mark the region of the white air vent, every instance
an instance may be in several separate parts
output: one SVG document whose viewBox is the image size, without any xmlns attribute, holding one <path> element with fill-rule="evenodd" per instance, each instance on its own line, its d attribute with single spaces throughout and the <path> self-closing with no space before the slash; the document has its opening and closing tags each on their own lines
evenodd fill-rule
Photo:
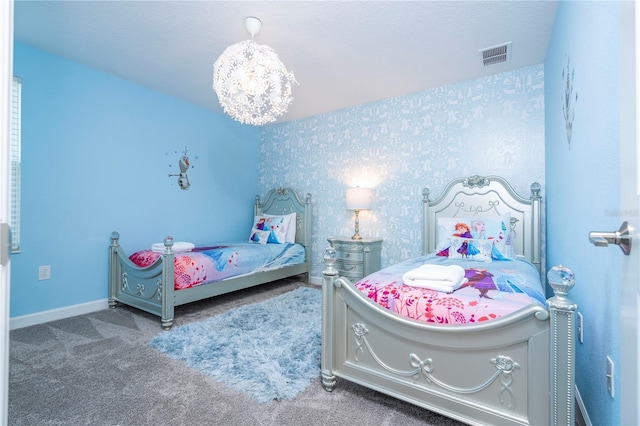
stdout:
<svg viewBox="0 0 640 426">
<path fill-rule="evenodd" d="M 480 52 L 482 55 L 483 65 L 487 66 L 499 63 L 508 62 L 511 56 L 511 41 L 503 44 L 495 46 L 480 50 Z"/>
</svg>

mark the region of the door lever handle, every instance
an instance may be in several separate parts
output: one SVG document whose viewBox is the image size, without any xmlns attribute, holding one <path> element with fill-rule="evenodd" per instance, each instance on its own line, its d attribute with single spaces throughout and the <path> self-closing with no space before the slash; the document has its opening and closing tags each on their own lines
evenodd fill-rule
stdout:
<svg viewBox="0 0 640 426">
<path fill-rule="evenodd" d="M 589 233 L 589 241 L 596 246 L 601 247 L 605 247 L 611 244 L 619 245 L 625 256 L 630 254 L 632 238 L 629 229 L 628 222 L 624 221 L 619 230 L 614 232 L 603 232 L 593 231 Z"/>
</svg>

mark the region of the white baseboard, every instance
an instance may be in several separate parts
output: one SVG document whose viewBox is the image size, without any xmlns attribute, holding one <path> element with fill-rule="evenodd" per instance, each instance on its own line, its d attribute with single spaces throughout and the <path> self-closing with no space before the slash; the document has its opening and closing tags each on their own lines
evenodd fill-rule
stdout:
<svg viewBox="0 0 640 426">
<path fill-rule="evenodd" d="M 309 279 L 309 283 L 314 285 L 321 286 L 322 286 L 322 277 L 316 277 L 310 276 Z"/>
<path fill-rule="evenodd" d="M 576 424 L 580 426 L 584 425 L 585 426 L 593 426 L 588 415 L 587 411 L 580 394 L 577 385 L 575 387 L 575 394 L 577 407 L 579 411 L 576 414 Z"/>
<path fill-rule="evenodd" d="M 17 329 L 25 327 L 62 319 L 106 309 L 108 308 L 108 300 L 106 299 L 80 304 L 67 307 L 10 318 L 10 322 L 9 326 L 11 330 Z"/>
<path fill-rule="evenodd" d="M 57 309 L 21 316 L 10 318 L 9 330 L 12 330 L 62 319 L 106 309 L 108 308 L 108 299 L 105 299 Z M 310 283 L 318 286 L 322 286 L 322 277 L 310 277 Z"/>
</svg>

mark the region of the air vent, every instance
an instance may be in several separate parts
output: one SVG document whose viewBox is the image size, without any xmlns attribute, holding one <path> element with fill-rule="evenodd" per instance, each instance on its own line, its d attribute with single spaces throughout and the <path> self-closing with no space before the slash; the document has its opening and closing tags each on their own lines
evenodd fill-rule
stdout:
<svg viewBox="0 0 640 426">
<path fill-rule="evenodd" d="M 488 66 L 509 61 L 511 56 L 511 42 L 510 42 L 499 45 L 480 50 L 480 52 L 482 55 L 483 65 Z"/>
</svg>

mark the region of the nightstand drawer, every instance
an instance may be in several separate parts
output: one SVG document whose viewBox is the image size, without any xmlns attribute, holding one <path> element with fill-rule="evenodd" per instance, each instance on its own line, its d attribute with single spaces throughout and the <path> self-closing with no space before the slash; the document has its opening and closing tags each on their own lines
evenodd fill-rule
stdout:
<svg viewBox="0 0 640 426">
<path fill-rule="evenodd" d="M 347 237 L 334 237 L 327 240 L 335 250 L 336 258 L 335 267 L 338 271 L 339 275 L 347 278 L 353 282 L 357 281 L 381 268 L 381 251 L 382 239 L 374 238 L 364 238 L 357 240 Z"/>
<path fill-rule="evenodd" d="M 335 266 L 341 273 L 348 274 L 354 274 L 362 277 L 363 271 L 363 267 L 364 267 L 363 263 L 355 263 L 338 259 L 336 262 Z"/>
<path fill-rule="evenodd" d="M 338 251 L 337 254 L 337 259 L 358 262 L 362 262 L 364 259 L 364 255 L 362 251 L 353 252 L 347 251 Z"/>
</svg>

